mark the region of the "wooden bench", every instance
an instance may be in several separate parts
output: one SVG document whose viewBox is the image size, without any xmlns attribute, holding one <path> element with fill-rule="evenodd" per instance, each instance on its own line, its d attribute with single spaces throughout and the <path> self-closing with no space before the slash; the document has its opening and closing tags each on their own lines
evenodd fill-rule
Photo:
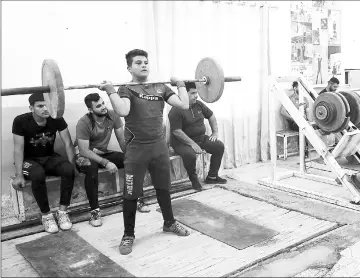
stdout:
<svg viewBox="0 0 360 278">
<path fill-rule="evenodd" d="M 41 214 L 31 190 L 31 182 L 27 180 L 25 188 L 22 190 L 16 190 L 12 187 L 11 182 L 12 178 L 10 178 L 10 182 L 11 194 L 14 211 L 16 216 L 21 222 L 39 218 Z M 99 169 L 99 203 L 103 204 L 120 197 L 123 195 L 124 181 L 124 169 L 119 169 L 118 174 L 114 175 L 110 173 L 105 169 Z M 88 201 L 84 185 L 84 181 L 85 175 L 81 173 L 75 180 L 74 187 L 69 208 L 70 211 L 83 207 L 88 208 Z M 172 148 L 170 148 L 171 176 L 171 181 L 172 185 L 188 181 L 188 176 L 184 167 L 181 157 L 173 152 Z M 49 203 L 51 211 L 57 211 L 60 197 L 60 177 L 48 176 L 46 179 Z M 206 155 L 197 155 L 197 172 L 201 180 L 205 180 L 205 174 L 208 170 L 208 165 Z M 147 171 L 144 181 L 144 190 L 152 186 L 151 175 Z"/>
</svg>

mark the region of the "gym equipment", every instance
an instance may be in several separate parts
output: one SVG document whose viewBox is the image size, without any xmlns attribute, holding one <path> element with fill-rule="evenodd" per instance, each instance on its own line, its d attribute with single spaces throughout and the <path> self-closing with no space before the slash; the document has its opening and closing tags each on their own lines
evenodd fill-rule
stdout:
<svg viewBox="0 0 360 278">
<path fill-rule="evenodd" d="M 348 99 L 354 99 L 359 95 L 343 93 L 324 93 L 320 95 L 301 77 L 297 76 L 291 76 L 281 77 L 269 76 L 269 99 L 277 97 L 299 127 L 300 171 L 294 171 L 278 174 L 276 174 L 277 155 L 276 148 L 275 114 L 273 106 L 269 107 L 270 131 L 270 146 L 272 170 L 270 177 L 259 180 L 260 184 L 275 188 L 280 190 L 294 192 L 299 195 L 312 198 L 333 204 L 348 207 L 360 211 L 360 176 L 342 168 L 336 160 L 337 157 L 352 157 L 360 162 L 360 131 L 352 121 L 358 119 L 359 108 L 356 102 L 352 102 L 350 107 Z M 327 192 L 321 193 L 305 189 L 295 188 L 280 181 L 293 177 L 304 179 L 304 183 L 310 180 L 330 184 L 339 187 L 338 183 L 347 188 L 352 195 L 352 199 L 348 201 L 345 199 L 328 195 Z M 336 176 L 335 179 L 307 173 L 305 165 L 305 137 L 322 158 L 325 163 Z M 296 107 L 279 84 L 281 82 L 292 82 L 297 81 L 302 88 L 299 92 L 299 103 L 303 103 L 305 95 L 313 106 L 314 122 L 308 121 L 305 115 L 304 105 Z M 338 141 L 334 149 L 329 148 L 323 140 L 321 136 L 321 130 L 327 132 L 334 133 Z"/>
<path fill-rule="evenodd" d="M 335 93 L 322 93 L 315 101 L 313 107 L 313 113 L 315 121 L 320 129 L 326 132 L 331 133 L 335 133 L 343 130 L 348 124 L 350 120 L 349 114 L 350 110 L 350 107 L 347 101 L 341 94 Z"/>
<path fill-rule="evenodd" d="M 7 89 L 2 89 L 1 95 L 4 96 L 39 93 L 43 93 L 51 118 L 59 118 L 63 116 L 65 108 L 65 97 L 64 90 L 71 90 L 80 89 L 99 88 L 100 84 L 79 85 L 64 87 L 60 71 L 56 61 L 49 59 L 43 60 L 42 69 L 42 86 L 34 87 L 13 88 Z M 218 100 L 222 95 L 224 87 L 224 82 L 234 82 L 241 81 L 241 77 L 224 77 L 223 71 L 220 65 L 212 58 L 204 58 L 198 63 L 195 75 L 195 79 L 181 80 L 184 82 L 195 82 L 198 89 L 200 97 L 206 102 L 210 103 Z M 148 81 L 150 82 L 136 83 L 131 82 L 125 83 L 116 83 L 112 85 L 116 86 L 146 84 L 172 84 L 171 81 Z"/>
</svg>

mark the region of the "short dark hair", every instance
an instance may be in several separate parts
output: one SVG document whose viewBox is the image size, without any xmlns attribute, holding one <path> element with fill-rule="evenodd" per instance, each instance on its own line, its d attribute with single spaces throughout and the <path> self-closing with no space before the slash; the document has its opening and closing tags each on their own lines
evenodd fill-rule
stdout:
<svg viewBox="0 0 360 278">
<path fill-rule="evenodd" d="M 189 92 L 190 89 L 196 89 L 196 86 L 195 82 L 185 82 L 185 86 L 187 91 Z"/>
<path fill-rule="evenodd" d="M 28 99 L 30 105 L 33 106 L 34 106 L 35 102 L 40 101 L 44 101 L 44 98 L 42 93 L 33 93 L 33 95 L 32 93 Z"/>
<path fill-rule="evenodd" d="M 148 53 L 146 51 L 139 49 L 134 49 L 130 51 L 125 55 L 125 56 L 127 64 L 127 66 L 129 66 L 130 67 L 132 63 L 134 57 L 137 56 L 145 56 L 148 60 Z"/>
<path fill-rule="evenodd" d="M 298 83 L 299 82 L 295 81 L 292 83 L 292 87 L 298 87 Z"/>
<path fill-rule="evenodd" d="M 92 108 L 92 102 L 96 102 L 99 101 L 100 97 L 101 96 L 97 93 L 90 93 L 92 94 L 88 94 L 84 99 L 85 105 L 86 103 L 87 108 Z"/>
<path fill-rule="evenodd" d="M 337 78 L 333 77 L 329 80 L 329 82 L 339 84 L 339 80 Z"/>
</svg>

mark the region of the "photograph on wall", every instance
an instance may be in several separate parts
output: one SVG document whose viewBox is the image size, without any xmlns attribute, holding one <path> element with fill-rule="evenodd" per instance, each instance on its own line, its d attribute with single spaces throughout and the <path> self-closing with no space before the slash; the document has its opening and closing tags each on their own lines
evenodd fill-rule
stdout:
<svg viewBox="0 0 360 278">
<path fill-rule="evenodd" d="M 312 19 L 312 15 L 311 11 L 312 9 L 311 2 L 305 1 L 291 1 L 290 5 L 291 13 L 291 20 L 293 21 L 302 22 L 306 22 L 311 23 Z"/>
<path fill-rule="evenodd" d="M 313 31 L 312 29 L 313 39 L 313 75 L 312 80 L 313 84 L 323 84 L 326 82 L 328 74 L 328 30 L 323 26 L 325 21 L 322 19 L 326 18 L 328 13 L 326 7 L 322 7 L 320 10 L 318 7 L 313 7 L 312 12 L 312 25 Z"/>
<path fill-rule="evenodd" d="M 312 0 L 312 7 L 315 8 L 316 11 L 323 11 L 323 10 L 325 6 L 325 0 Z"/>
<path fill-rule="evenodd" d="M 326 18 L 321 18 L 321 29 L 323 30 L 327 30 L 328 28 L 328 19 Z"/>
<path fill-rule="evenodd" d="M 341 16 L 341 12 L 338 10 L 330 10 L 329 8 L 328 13 L 328 36 L 329 41 L 328 44 L 331 45 L 340 45 L 341 43 L 341 34 L 340 27 L 341 22 L 340 18 Z"/>
<path fill-rule="evenodd" d="M 337 10 L 329 9 L 328 14 L 328 73 L 330 77 L 335 77 L 341 80 L 343 79 L 344 71 L 342 67 L 341 40 L 341 11 Z"/>
<path fill-rule="evenodd" d="M 320 37 L 321 19 L 321 12 L 316 10 L 313 10 L 312 19 L 312 39 L 313 45 L 320 45 Z"/>
<path fill-rule="evenodd" d="M 313 70 L 314 72 L 312 80 L 313 84 L 325 84 L 328 79 L 328 65 L 327 50 L 328 50 L 326 45 L 314 45 L 314 49 Z"/>
<path fill-rule="evenodd" d="M 341 79 L 343 71 L 342 64 L 342 53 L 334 53 L 330 55 L 329 62 L 329 75 L 332 77 L 336 77 L 339 79 Z"/>
</svg>

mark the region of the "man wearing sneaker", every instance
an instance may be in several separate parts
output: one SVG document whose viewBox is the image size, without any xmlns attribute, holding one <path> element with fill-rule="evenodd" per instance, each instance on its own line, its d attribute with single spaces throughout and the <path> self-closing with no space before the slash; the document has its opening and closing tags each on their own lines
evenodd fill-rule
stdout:
<svg viewBox="0 0 360 278">
<path fill-rule="evenodd" d="M 196 171 L 196 154 L 200 154 L 204 151 L 212 154 L 211 157 L 209 172 L 205 182 L 211 184 L 223 184 L 227 182 L 226 180 L 218 176 L 218 172 L 220 167 L 222 158 L 224 151 L 224 145 L 218 138 L 218 131 L 216 119 L 214 113 L 203 103 L 198 100 L 197 101 L 198 95 L 195 83 L 191 82 L 185 84 L 189 97 L 189 102 L 190 108 L 186 110 L 183 110 L 173 107 L 168 114 L 170 125 L 171 134 L 170 139 L 170 143 L 175 152 L 180 155 L 182 159 L 192 185 L 195 190 L 202 190 Z M 204 118 L 208 119 L 212 132 L 211 136 L 205 135 L 206 129 L 204 122 Z"/>
<path fill-rule="evenodd" d="M 149 74 L 148 55 L 145 50 L 135 49 L 125 55 L 128 70 L 132 76 L 132 84 L 119 87 L 118 93 L 110 82 L 105 82 L 98 88 L 107 92 L 115 112 L 119 115 L 125 117 L 125 134 L 126 150 L 124 163 L 125 167 L 125 182 L 123 208 L 124 234 L 119 248 L 121 255 L 126 255 L 132 252 L 132 248 L 135 237 L 135 219 L 137 208 L 137 199 L 143 195 L 143 183 L 146 171 L 148 169 L 155 189 L 157 198 L 162 214 L 164 222 L 163 227 L 163 232 L 170 232 L 180 236 L 188 236 L 190 232 L 174 219 L 171 202 L 170 191 L 171 184 L 170 173 L 170 157 L 163 130 L 163 110 L 166 102 L 171 105 L 184 109 L 188 109 L 188 96 L 184 87 L 184 83 L 172 78 L 172 83 L 178 87 L 178 96 L 167 86 L 163 84 L 144 84 L 147 80 Z"/>
<path fill-rule="evenodd" d="M 51 118 L 42 94 L 40 93 L 35 93 L 29 96 L 30 112 L 18 116 L 14 119 L 12 129 L 14 140 L 14 161 L 16 172 L 15 177 L 12 181 L 12 186 L 17 190 L 21 190 L 25 185 L 25 180 L 30 180 L 33 194 L 41 212 L 42 216 L 42 221 L 45 231 L 49 233 L 54 233 L 58 232 L 58 224 L 61 230 L 71 230 L 72 224 L 67 213 L 67 208 L 70 204 L 71 196 L 74 184 L 75 175 L 78 174 L 75 168 L 75 150 L 65 121 L 62 117 L 57 119 Z M 46 185 L 46 175 L 61 176 L 60 193 L 60 200 L 59 209 L 56 213 L 57 224 L 50 210 Z M 67 158 L 54 152 L 54 145 L 57 131 L 65 146 Z"/>
<path fill-rule="evenodd" d="M 113 129 L 121 150 L 125 151 L 123 124 L 119 116 L 112 110 L 108 110 L 103 100 L 98 93 L 91 93 L 86 96 L 84 100 L 89 112 L 82 117 L 78 122 L 76 128 L 76 143 L 79 149 L 79 153 L 76 158 L 76 164 L 80 172 L 85 173 L 85 188 L 91 210 L 89 223 L 95 227 L 101 226 L 102 222 L 98 199 L 98 171 L 99 167 L 105 168 L 114 174 L 118 169 L 124 167 L 124 153 L 110 150 L 108 150 L 108 146 Z"/>
</svg>

